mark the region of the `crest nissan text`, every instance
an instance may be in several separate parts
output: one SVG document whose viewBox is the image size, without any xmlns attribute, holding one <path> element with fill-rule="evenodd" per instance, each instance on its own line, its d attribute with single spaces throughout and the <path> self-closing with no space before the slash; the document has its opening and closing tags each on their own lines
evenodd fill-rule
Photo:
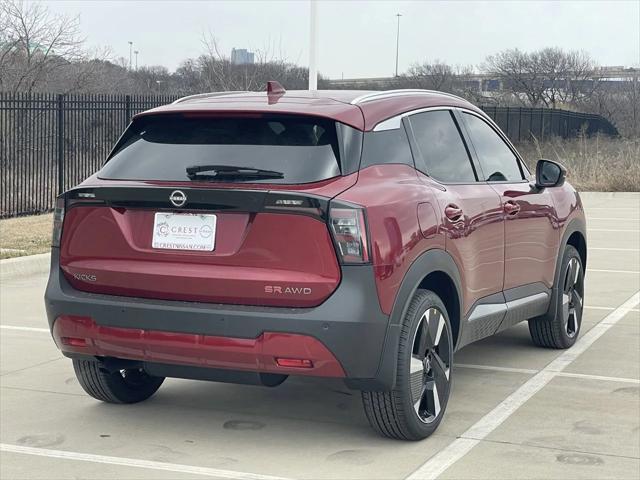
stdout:
<svg viewBox="0 0 640 480">
<path fill-rule="evenodd" d="M 135 116 L 98 173 L 58 197 L 55 212 L 51 270 L 45 298 L 49 324 L 57 347 L 72 360 L 78 380 L 88 394 L 105 402 L 126 404 L 145 400 L 156 392 L 165 377 L 172 377 L 277 386 L 291 374 L 343 378 L 348 387 L 361 391 L 366 416 L 376 432 L 393 438 L 419 440 L 433 433 L 443 418 L 451 388 L 453 351 L 527 319 L 533 343 L 544 348 L 571 348 L 581 327 L 587 249 L 584 212 L 579 195 L 565 180 L 566 170 L 558 163 L 541 159 L 533 176 L 503 133 L 480 109 L 453 95 L 424 90 L 287 92 L 276 82 L 269 82 L 266 92 L 225 92 L 195 95 Z"/>
</svg>

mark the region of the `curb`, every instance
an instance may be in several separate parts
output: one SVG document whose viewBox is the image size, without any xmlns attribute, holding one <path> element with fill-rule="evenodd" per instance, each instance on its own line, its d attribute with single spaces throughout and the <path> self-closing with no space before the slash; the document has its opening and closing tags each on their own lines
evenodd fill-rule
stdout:
<svg viewBox="0 0 640 480">
<path fill-rule="evenodd" d="M 8 280 L 39 273 L 47 273 L 50 267 L 50 253 L 42 253 L 44 254 L 39 254 L 0 260 L 0 282 L 4 282 Z"/>
</svg>

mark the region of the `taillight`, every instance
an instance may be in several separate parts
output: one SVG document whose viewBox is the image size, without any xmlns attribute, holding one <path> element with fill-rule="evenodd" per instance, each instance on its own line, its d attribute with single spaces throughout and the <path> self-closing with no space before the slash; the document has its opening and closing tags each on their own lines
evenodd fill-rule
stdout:
<svg viewBox="0 0 640 480">
<path fill-rule="evenodd" d="M 65 209 L 65 200 L 64 195 L 57 198 L 54 211 L 53 225 L 52 238 L 52 247 L 59 247 L 62 233 L 62 228 L 64 219 Z"/>
<path fill-rule="evenodd" d="M 330 207 L 329 221 L 331 232 L 333 236 L 341 262 L 345 264 L 359 264 L 369 262 L 369 257 L 367 233 L 364 211 L 360 208 L 344 208 L 341 206 L 336 208 Z"/>
</svg>

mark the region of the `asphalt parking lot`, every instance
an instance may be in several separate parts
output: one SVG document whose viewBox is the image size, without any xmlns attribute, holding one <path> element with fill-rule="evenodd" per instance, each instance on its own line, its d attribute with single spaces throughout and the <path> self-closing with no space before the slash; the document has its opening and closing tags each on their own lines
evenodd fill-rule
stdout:
<svg viewBox="0 0 640 480">
<path fill-rule="evenodd" d="M 126 406 L 105 405 L 85 395 L 77 383 L 70 361 L 59 354 L 48 333 L 42 297 L 46 281 L 45 273 L 8 281 L 0 286 L 1 361 L 0 368 L 0 478 L 235 478 L 239 479 L 298 478 L 544 478 L 640 478 L 640 194 L 583 194 L 588 219 L 589 251 L 583 324 L 579 342 L 569 351 L 542 350 L 532 345 L 526 323 L 520 324 L 502 334 L 467 347 L 456 354 L 453 391 L 445 418 L 436 434 L 420 443 L 401 442 L 379 438 L 369 427 L 361 407 L 360 393 L 347 390 L 341 382 L 291 378 L 275 389 L 169 379 L 148 402 Z"/>
</svg>

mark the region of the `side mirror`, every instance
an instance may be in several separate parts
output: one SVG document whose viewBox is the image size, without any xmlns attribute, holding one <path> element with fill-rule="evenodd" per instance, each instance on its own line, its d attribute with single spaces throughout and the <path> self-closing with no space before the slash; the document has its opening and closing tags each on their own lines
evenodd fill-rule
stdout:
<svg viewBox="0 0 640 480">
<path fill-rule="evenodd" d="M 559 163 L 551 160 L 542 159 L 537 162 L 536 169 L 536 187 L 538 188 L 557 187 L 563 185 L 565 180 L 567 171 L 565 167 Z"/>
</svg>

